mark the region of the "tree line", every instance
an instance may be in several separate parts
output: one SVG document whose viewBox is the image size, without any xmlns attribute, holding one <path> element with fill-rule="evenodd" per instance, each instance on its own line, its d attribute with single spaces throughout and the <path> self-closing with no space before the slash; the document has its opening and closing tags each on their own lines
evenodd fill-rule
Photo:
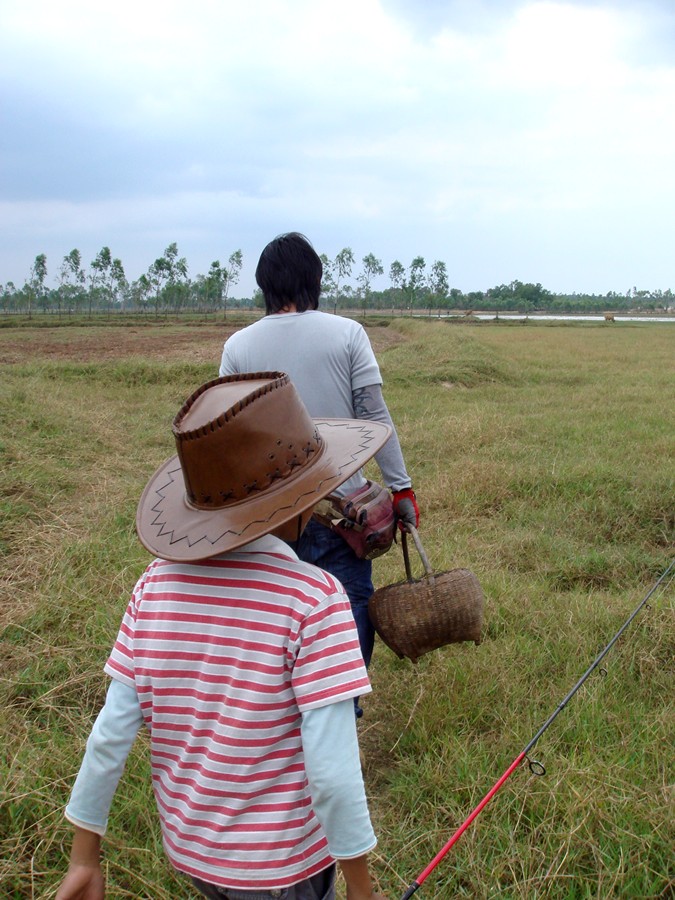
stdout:
<svg viewBox="0 0 675 900">
<path fill-rule="evenodd" d="M 187 311 L 227 313 L 228 308 L 263 308 L 264 302 L 258 289 L 252 297 L 236 298 L 230 292 L 238 284 L 243 263 L 243 255 L 240 249 L 233 251 L 225 263 L 213 260 L 207 273 L 191 277 L 187 261 L 173 242 L 137 280 L 128 281 L 121 259 L 113 257 L 109 247 L 103 247 L 87 267 L 76 248 L 62 258 L 50 286 L 46 254 L 37 254 L 23 286 L 18 287 L 11 281 L 0 285 L 0 308 L 5 314 L 38 312 L 65 315 L 117 311 L 167 313 Z M 516 280 L 481 291 L 463 292 L 457 288 L 450 288 L 446 262 L 437 259 L 428 265 L 424 257 L 416 255 L 407 266 L 395 259 L 387 268 L 388 288 L 373 290 L 374 280 L 386 275 L 382 259 L 369 252 L 359 263 L 349 246 L 339 251 L 333 259 L 321 253 L 324 270 L 320 306 L 335 312 L 347 310 L 441 314 L 452 310 L 505 312 L 592 312 L 632 310 L 661 311 L 675 308 L 673 291 L 628 289 L 624 295 L 613 291 L 603 294 L 555 294 L 541 285 Z"/>
</svg>

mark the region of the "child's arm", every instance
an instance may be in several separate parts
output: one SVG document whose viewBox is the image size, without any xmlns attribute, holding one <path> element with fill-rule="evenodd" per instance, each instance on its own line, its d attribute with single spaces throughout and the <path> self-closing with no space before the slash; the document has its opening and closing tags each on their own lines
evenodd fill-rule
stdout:
<svg viewBox="0 0 675 900">
<path fill-rule="evenodd" d="M 57 893 L 56 900 L 101 900 L 104 896 L 104 881 L 100 866 L 100 850 L 101 836 L 105 833 L 110 805 L 129 752 L 142 722 L 142 716 L 136 690 L 113 679 L 108 691 L 105 704 L 98 716 L 88 740 L 85 755 L 66 810 L 66 817 L 75 825 L 75 830 L 68 872 Z"/>
<path fill-rule="evenodd" d="M 105 891 L 105 884 L 100 865 L 100 835 L 76 826 L 71 852 L 69 869 L 66 876 L 57 892 L 55 900 L 103 900 Z"/>
<path fill-rule="evenodd" d="M 367 855 L 353 859 L 338 861 L 347 885 L 347 900 L 388 900 L 385 896 L 374 891 L 367 863 Z"/>
<path fill-rule="evenodd" d="M 105 832 L 110 806 L 128 756 L 143 720 L 137 695 L 135 689 L 113 679 L 110 685 L 105 703 L 98 716 L 88 739 L 86 750 L 66 811 L 66 816 L 73 824 L 95 832 L 102 836 Z"/>
<path fill-rule="evenodd" d="M 351 698 L 303 713 L 301 729 L 306 769 L 314 812 L 321 823 L 328 839 L 329 851 L 339 862 L 347 885 L 347 900 L 387 900 L 374 891 L 367 864 L 367 852 L 375 846 L 376 840 L 370 821 L 360 764 L 353 702 Z"/>
</svg>

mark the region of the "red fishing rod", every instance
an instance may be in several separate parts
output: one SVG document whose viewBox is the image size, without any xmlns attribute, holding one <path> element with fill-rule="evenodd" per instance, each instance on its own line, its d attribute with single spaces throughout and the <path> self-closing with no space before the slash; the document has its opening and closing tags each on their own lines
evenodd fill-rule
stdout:
<svg viewBox="0 0 675 900">
<path fill-rule="evenodd" d="M 526 760 L 533 775 L 541 776 L 545 774 L 545 768 L 539 761 L 529 759 L 528 755 L 539 739 L 562 711 L 618 640 L 641 610 L 646 607 L 650 598 L 665 580 L 675 565 L 675 558 L 665 571 L 641 601 L 610 641 L 598 655 L 582 676 L 530 741 L 511 763 L 506 770 L 434 858 L 410 885 L 400 900 L 409 900 L 415 893 L 484 808 L 522 762 Z M 600 670 L 604 675 L 606 670 Z"/>
</svg>

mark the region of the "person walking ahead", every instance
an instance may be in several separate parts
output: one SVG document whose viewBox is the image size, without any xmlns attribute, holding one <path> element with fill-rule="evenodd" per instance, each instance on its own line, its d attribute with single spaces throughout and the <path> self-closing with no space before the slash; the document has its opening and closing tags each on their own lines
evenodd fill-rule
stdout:
<svg viewBox="0 0 675 900">
<path fill-rule="evenodd" d="M 382 394 L 382 380 L 376 359 L 364 328 L 354 320 L 318 311 L 323 264 L 308 239 L 294 231 L 275 238 L 263 250 L 256 269 L 256 281 L 264 295 L 266 316 L 234 334 L 224 344 L 220 367 L 220 376 L 274 368 L 289 374 L 312 416 L 349 417 L 388 424 L 393 435 L 375 457 L 385 483 L 392 493 L 395 511 L 401 524 L 419 525 L 419 509 L 392 420 Z M 368 602 L 373 592 L 372 561 L 358 558 L 342 537 L 315 520 L 311 520 L 296 547 L 299 557 L 328 571 L 340 580 L 349 596 L 365 663 L 370 664 L 374 642 L 374 629 L 368 614 Z M 343 496 L 366 483 L 360 471 L 334 493 Z"/>
<path fill-rule="evenodd" d="M 76 826 L 70 865 L 56 900 L 102 900 L 105 891 L 99 855 L 112 798 L 137 732 L 144 722 L 149 729 L 153 788 L 160 818 L 164 848 L 174 868 L 190 877 L 202 895 L 223 900 L 334 900 L 335 858 L 345 877 L 348 900 L 387 900 L 373 888 L 366 857 L 375 844 L 360 767 L 352 697 L 370 689 L 348 600 L 336 578 L 298 559 L 285 541 L 299 535 L 314 505 L 353 473 L 382 446 L 391 432 L 383 424 L 350 419 L 312 420 L 287 375 L 278 372 L 219 379 L 202 386 L 184 404 L 172 424 L 178 452 L 158 469 L 144 490 L 137 511 L 137 532 L 146 549 L 157 556 L 137 582 L 105 670 L 112 678 L 105 705 L 94 725 L 65 816 Z"/>
</svg>

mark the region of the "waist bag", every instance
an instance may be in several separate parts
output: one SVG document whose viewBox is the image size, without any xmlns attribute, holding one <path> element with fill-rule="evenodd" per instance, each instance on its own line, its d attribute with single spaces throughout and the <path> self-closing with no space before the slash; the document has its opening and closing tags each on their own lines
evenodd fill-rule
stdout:
<svg viewBox="0 0 675 900">
<path fill-rule="evenodd" d="M 388 490 L 375 481 L 368 481 L 363 487 L 343 497 L 331 495 L 318 503 L 312 515 L 315 519 L 343 537 L 358 557 L 364 559 L 373 559 L 389 551 L 395 536 L 396 522 L 391 495 Z"/>
</svg>

